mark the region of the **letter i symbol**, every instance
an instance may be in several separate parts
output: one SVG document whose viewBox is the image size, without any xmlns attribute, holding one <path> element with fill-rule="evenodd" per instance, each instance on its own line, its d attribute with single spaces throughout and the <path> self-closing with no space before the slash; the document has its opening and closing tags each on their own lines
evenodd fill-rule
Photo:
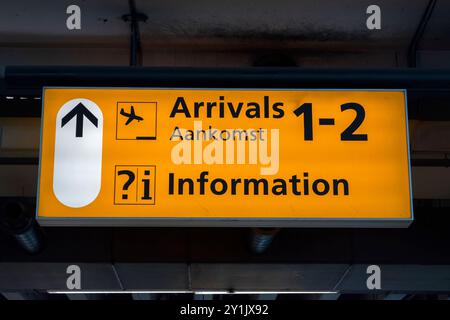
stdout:
<svg viewBox="0 0 450 320">
<path fill-rule="evenodd" d="M 144 185 L 144 195 L 140 198 L 143 200 L 151 200 L 152 198 L 150 195 L 150 179 L 142 179 L 142 181 Z M 150 176 L 150 170 L 145 170 L 144 173 L 145 176 L 148 177 Z"/>
</svg>

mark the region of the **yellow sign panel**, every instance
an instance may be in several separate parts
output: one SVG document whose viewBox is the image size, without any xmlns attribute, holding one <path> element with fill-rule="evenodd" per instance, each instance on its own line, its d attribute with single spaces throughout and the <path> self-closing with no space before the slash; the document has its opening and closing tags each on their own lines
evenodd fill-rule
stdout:
<svg viewBox="0 0 450 320">
<path fill-rule="evenodd" d="M 39 219 L 48 220 L 58 218 L 124 218 L 258 220 L 270 219 L 367 220 L 412 220 L 406 103 L 406 93 L 402 90 L 268 90 L 210 89 L 119 89 L 93 88 L 44 88 L 39 189 L 37 214 Z"/>
</svg>

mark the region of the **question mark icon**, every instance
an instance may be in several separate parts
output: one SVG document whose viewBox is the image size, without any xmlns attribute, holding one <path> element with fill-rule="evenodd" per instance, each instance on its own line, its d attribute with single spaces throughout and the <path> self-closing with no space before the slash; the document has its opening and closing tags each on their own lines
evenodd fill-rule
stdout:
<svg viewBox="0 0 450 320">
<path fill-rule="evenodd" d="M 135 179 L 135 175 L 133 171 L 127 170 L 120 170 L 122 171 L 118 171 L 118 175 L 124 175 L 124 174 L 128 176 L 128 179 L 125 184 L 124 184 L 122 189 L 125 191 L 127 191 L 129 187 L 133 182 Z M 123 195 L 122 193 L 122 199 L 126 200 L 127 198 L 128 200 L 128 195 L 124 193 Z"/>
</svg>

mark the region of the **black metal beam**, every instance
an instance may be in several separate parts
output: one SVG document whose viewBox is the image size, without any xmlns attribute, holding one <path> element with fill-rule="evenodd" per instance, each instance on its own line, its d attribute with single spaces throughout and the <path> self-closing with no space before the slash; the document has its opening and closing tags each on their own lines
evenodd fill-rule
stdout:
<svg viewBox="0 0 450 320">
<path fill-rule="evenodd" d="M 280 68 L 160 68 L 105 67 L 42 66 L 6 66 L 0 76 L 2 84 L 0 88 L 0 96 L 11 96 L 15 99 L 1 101 L 0 116 L 40 116 L 41 103 L 37 98 L 41 97 L 43 87 L 48 86 L 105 87 L 126 87 L 209 88 L 329 88 L 406 89 L 408 93 L 409 113 L 412 119 L 450 120 L 450 70 L 396 69 L 320 69 Z M 20 100 L 21 96 L 31 98 L 27 100 Z"/>
<path fill-rule="evenodd" d="M 36 157 L 0 157 L 0 165 L 38 165 L 39 161 L 40 160 Z"/>
<path fill-rule="evenodd" d="M 271 88 L 390 88 L 414 90 L 450 90 L 450 70 L 372 69 L 315 69 L 283 68 L 173 68 L 155 67 L 151 68 L 109 67 L 39 66 L 6 66 L 4 74 L 5 86 L 6 90 L 27 90 L 31 94 L 40 95 L 43 86 L 109 86 L 118 87 L 122 86 L 165 87 L 216 87 Z"/>
<path fill-rule="evenodd" d="M 450 234 L 449 229 L 450 221 L 449 208 L 435 208 L 415 201 L 415 220 L 408 229 L 392 229 L 302 228 L 281 230 L 267 251 L 262 254 L 253 254 L 246 244 L 251 230 L 244 228 L 137 228 L 115 227 L 68 227 L 64 228 L 44 227 L 47 245 L 42 252 L 36 255 L 30 255 L 21 250 L 12 238 L 0 233 L 0 262 L 71 262 L 75 261 L 90 262 L 191 262 L 254 263 L 339 263 L 362 264 L 367 263 L 445 265 L 450 264 Z"/>
<path fill-rule="evenodd" d="M 411 159 L 411 166 L 416 167 L 446 167 L 446 168 L 450 167 L 450 159 L 446 158 L 442 158 L 444 159 Z"/>
</svg>

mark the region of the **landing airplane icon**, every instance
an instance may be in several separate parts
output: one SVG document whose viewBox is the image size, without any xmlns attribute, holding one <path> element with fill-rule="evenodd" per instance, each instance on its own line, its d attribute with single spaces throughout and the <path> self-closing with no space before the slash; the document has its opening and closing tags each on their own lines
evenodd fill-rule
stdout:
<svg viewBox="0 0 450 320">
<path fill-rule="evenodd" d="M 129 125 L 133 120 L 137 120 L 139 123 L 141 120 L 145 120 L 141 117 L 136 115 L 133 106 L 131 106 L 131 108 L 130 113 L 126 113 L 123 108 L 121 109 L 120 114 L 126 117 L 128 117 L 128 119 L 125 124 L 125 125 Z"/>
</svg>

